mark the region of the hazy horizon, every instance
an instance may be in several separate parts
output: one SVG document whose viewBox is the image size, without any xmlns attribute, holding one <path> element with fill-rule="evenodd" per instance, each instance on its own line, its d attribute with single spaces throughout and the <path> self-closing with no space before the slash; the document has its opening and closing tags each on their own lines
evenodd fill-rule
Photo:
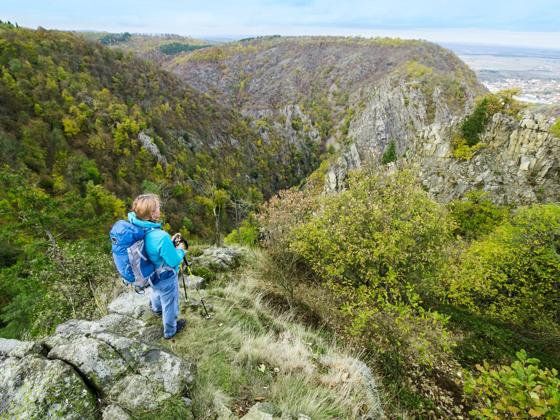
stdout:
<svg viewBox="0 0 560 420">
<path fill-rule="evenodd" d="M 152 34 L 170 33 L 204 39 L 212 38 L 235 39 L 254 36 L 275 35 L 291 36 L 322 35 L 330 36 L 397 37 L 405 39 L 422 39 L 434 42 L 538 48 L 560 50 L 560 32 L 557 27 L 560 20 L 560 3 L 549 0 L 536 0 L 529 4 L 520 0 L 490 2 L 479 0 L 461 1 L 451 4 L 442 0 L 426 0 L 422 1 L 402 0 L 387 2 L 356 0 L 337 2 L 333 0 L 240 0 L 234 3 L 221 0 L 209 2 L 162 0 L 156 4 L 147 0 L 95 1 L 74 2 L 67 0 L 49 1 L 22 0 L 5 4 L 0 19 L 15 22 L 22 26 L 34 28 L 40 26 L 50 29 L 86 31 L 128 32 Z"/>
</svg>

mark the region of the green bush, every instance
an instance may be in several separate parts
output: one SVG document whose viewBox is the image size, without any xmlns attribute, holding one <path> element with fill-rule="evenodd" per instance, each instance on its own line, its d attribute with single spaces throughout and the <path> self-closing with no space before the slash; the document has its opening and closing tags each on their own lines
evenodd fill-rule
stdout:
<svg viewBox="0 0 560 420">
<path fill-rule="evenodd" d="M 557 329 L 560 321 L 560 244 L 560 207 L 557 203 L 520 208 L 510 221 L 505 222 L 485 237 L 472 243 L 462 256 L 458 272 L 451 280 L 451 297 L 457 303 L 468 307 L 476 312 L 494 317 L 515 325 Z"/>
<path fill-rule="evenodd" d="M 431 364 L 452 347 L 452 339 L 445 329 L 446 318 L 423 308 L 421 296 L 430 295 L 434 278 L 442 262 L 443 249 L 450 238 L 451 223 L 444 208 L 429 198 L 412 175 L 406 171 L 383 178 L 360 173 L 352 180 L 348 191 L 325 197 L 321 211 L 309 220 L 294 229 L 290 249 L 305 260 L 318 277 L 328 282 L 344 304 L 344 309 L 353 319 L 352 332 L 371 338 L 386 351 L 398 351 L 400 357 L 410 362 Z"/>
<path fill-rule="evenodd" d="M 550 128 L 550 133 L 559 138 L 560 138 L 560 118 L 558 118 L 555 122 Z"/>
<path fill-rule="evenodd" d="M 466 141 L 466 145 L 471 147 L 477 144 L 480 140 L 479 136 L 483 133 L 488 123 L 496 113 L 500 113 L 511 116 L 517 117 L 519 113 L 525 106 L 513 97 L 520 92 L 514 89 L 510 89 L 499 92 L 495 94 L 491 93 L 487 94 L 478 100 L 474 110 L 470 115 L 465 118 L 460 127 L 462 136 Z"/>
<path fill-rule="evenodd" d="M 467 193 L 464 200 L 453 200 L 448 206 L 450 213 L 456 224 L 454 230 L 455 234 L 469 240 L 477 238 L 490 232 L 506 218 L 508 214 L 508 210 L 501 206 L 495 205 L 488 197 L 488 193 L 480 190 Z"/>
<path fill-rule="evenodd" d="M 384 152 L 381 159 L 381 163 L 383 164 L 387 164 L 393 162 L 397 160 L 396 145 L 394 139 L 393 141 L 392 139 L 387 148 Z"/>
<path fill-rule="evenodd" d="M 11 287 L 17 289 L 15 296 L 3 309 L 0 319 L 5 325 L 1 331 L 2 335 L 16 337 L 26 328 L 31 336 L 43 336 L 51 333 L 58 324 L 72 318 L 90 319 L 101 316 L 104 312 L 111 296 L 110 290 L 114 287 L 116 274 L 109 253 L 96 245 L 82 241 L 66 244 L 62 247 L 51 247 L 46 256 L 39 256 L 29 267 L 22 264 L 3 274 L 12 273 L 13 277 L 9 279 L 12 283 Z"/>
<path fill-rule="evenodd" d="M 248 220 L 244 220 L 239 228 L 231 231 L 224 239 L 224 243 L 227 245 L 242 244 L 240 245 L 253 246 L 257 244 L 258 238 L 258 228 L 250 223 Z"/>
<path fill-rule="evenodd" d="M 511 365 L 492 368 L 486 361 L 483 366 L 477 364 L 478 376 L 468 375 L 465 382 L 465 393 L 478 401 L 477 407 L 469 413 L 476 418 L 489 418 L 493 419 L 508 418 L 536 418 L 540 417 L 553 418 L 560 418 L 560 379 L 556 370 L 542 369 L 538 367 L 539 359 L 529 358 L 524 350 L 520 350 L 517 354 L 517 359 Z"/>
<path fill-rule="evenodd" d="M 477 105 L 474 110 L 463 122 L 460 127 L 462 136 L 465 138 L 468 146 L 475 146 L 479 141 L 479 136 L 484 130 L 490 119 L 490 116 L 488 110 L 488 98 L 483 98 Z"/>
<path fill-rule="evenodd" d="M 467 140 L 466 140 L 460 136 L 455 136 L 452 141 L 452 154 L 455 159 L 460 160 L 468 161 L 472 159 L 478 150 L 480 150 L 486 147 L 486 143 L 478 143 L 471 146 L 467 144 Z"/>
<path fill-rule="evenodd" d="M 441 262 L 440 251 L 450 237 L 451 223 L 444 208 L 433 201 L 409 172 L 401 172 L 393 176 L 382 178 L 361 173 L 352 178 L 349 190 L 324 198 L 322 210 L 308 222 L 296 227 L 290 248 L 300 254 L 322 278 L 354 286 L 366 285 L 370 287 L 403 286 L 409 282 L 418 285 L 431 277 Z"/>
</svg>

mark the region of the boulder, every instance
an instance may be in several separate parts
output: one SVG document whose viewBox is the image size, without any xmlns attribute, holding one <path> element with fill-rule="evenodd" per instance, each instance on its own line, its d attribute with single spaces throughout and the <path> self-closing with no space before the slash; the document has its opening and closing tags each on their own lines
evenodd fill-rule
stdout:
<svg viewBox="0 0 560 420">
<path fill-rule="evenodd" d="M 0 358 L 11 357 L 15 357 L 22 358 L 30 354 L 40 355 L 45 353 L 45 350 L 41 344 L 39 343 L 27 341 L 21 341 L 13 339 L 8 339 L 0 338 Z"/>
<path fill-rule="evenodd" d="M 82 336 L 66 344 L 60 344 L 51 349 L 48 355 L 49 359 L 59 359 L 75 367 L 89 382 L 96 390 L 102 394 L 106 394 L 113 384 L 126 374 L 129 369 L 126 362 L 112 347 L 101 341 L 91 337 Z"/>
<path fill-rule="evenodd" d="M 111 313 L 129 316 L 138 319 L 148 319 L 151 315 L 149 304 L 150 301 L 148 292 L 143 294 L 139 294 L 133 291 L 129 291 L 120 295 L 108 305 L 108 311 Z"/>
<path fill-rule="evenodd" d="M 190 276 L 185 276 L 185 284 L 186 288 L 192 290 L 196 289 L 200 289 L 204 287 L 205 279 L 201 277 L 192 275 Z"/>
<path fill-rule="evenodd" d="M 58 326 L 55 333 L 39 343 L 0 339 L 0 417 L 19 418 L 99 418 L 98 398 L 102 405 L 109 403 L 101 415 L 105 419 L 127 419 L 149 415 L 165 418 L 192 418 L 191 406 L 184 400 L 188 395 L 188 388 L 192 382 L 193 365 L 154 343 L 163 336 L 160 323 L 147 322 L 147 317 L 153 320 L 148 303 L 148 297 L 128 292 L 120 296 L 108 306 L 110 314 L 96 321 L 72 320 Z"/>
<path fill-rule="evenodd" d="M 278 414 L 278 409 L 270 403 L 263 403 L 259 402 L 252 406 L 248 413 L 241 419 L 248 420 L 272 420 L 275 414 Z"/>
<path fill-rule="evenodd" d="M 102 420 L 128 420 L 132 419 L 128 413 L 119 406 L 114 404 L 112 404 L 103 409 Z"/>
<path fill-rule="evenodd" d="M 0 418 L 36 419 L 53 418 L 78 419 L 97 419 L 97 409 L 96 396 L 88 387 L 77 372 L 69 365 L 59 360 L 49 360 L 42 356 L 31 354 L 22 358 L 16 357 L 9 357 L 0 362 Z"/>
<path fill-rule="evenodd" d="M 203 254 L 192 259 L 195 266 L 201 266 L 212 271 L 226 271 L 237 267 L 243 254 L 242 250 L 240 248 L 228 247 L 211 247 L 204 250 Z"/>
</svg>

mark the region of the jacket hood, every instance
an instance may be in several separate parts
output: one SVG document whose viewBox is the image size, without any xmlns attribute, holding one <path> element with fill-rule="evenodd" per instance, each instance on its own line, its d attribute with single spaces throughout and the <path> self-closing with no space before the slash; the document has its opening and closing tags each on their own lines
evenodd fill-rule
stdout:
<svg viewBox="0 0 560 420">
<path fill-rule="evenodd" d="M 128 214 L 128 218 L 129 222 L 136 226 L 144 228 L 161 228 L 161 223 L 159 223 L 143 220 L 138 218 L 135 212 L 129 212 Z"/>
</svg>

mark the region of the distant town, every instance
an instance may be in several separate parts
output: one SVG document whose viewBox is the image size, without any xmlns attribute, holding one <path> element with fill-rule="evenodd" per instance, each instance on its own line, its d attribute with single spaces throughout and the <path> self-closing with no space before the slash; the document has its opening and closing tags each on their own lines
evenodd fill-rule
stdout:
<svg viewBox="0 0 560 420">
<path fill-rule="evenodd" d="M 475 71 L 480 81 L 492 92 L 507 89 L 517 88 L 521 90 L 518 99 L 528 102 L 542 104 L 560 104 L 560 50 L 535 49 L 491 46 L 463 45 L 455 44 L 443 44 L 452 50 Z"/>
<path fill-rule="evenodd" d="M 505 80 L 490 82 L 482 80 L 483 83 L 491 92 L 495 92 L 507 89 L 518 88 L 521 90 L 521 94 L 517 96 L 520 100 L 533 103 L 550 104 L 560 104 L 560 79 L 556 80 L 536 79 L 530 79 L 526 80 L 517 78 L 506 78 Z"/>
</svg>

